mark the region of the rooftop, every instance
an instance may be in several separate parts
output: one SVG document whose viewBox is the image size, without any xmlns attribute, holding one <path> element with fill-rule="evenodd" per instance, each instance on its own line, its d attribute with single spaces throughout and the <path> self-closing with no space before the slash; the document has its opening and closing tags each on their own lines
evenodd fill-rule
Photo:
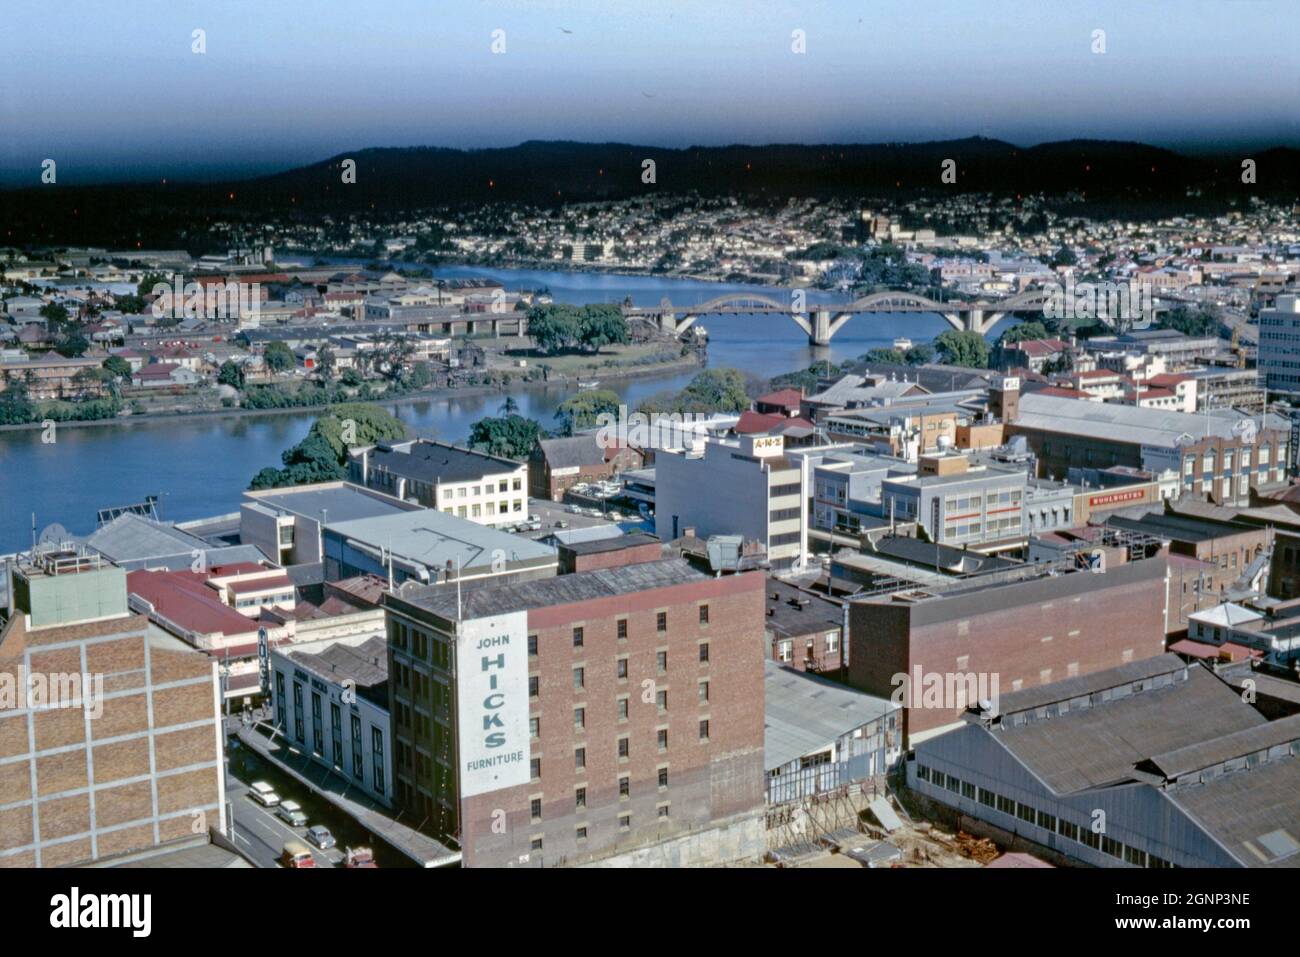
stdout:
<svg viewBox="0 0 1300 957">
<path fill-rule="evenodd" d="M 465 570 L 477 570 L 491 565 L 494 553 L 501 553 L 509 562 L 538 564 L 556 560 L 554 550 L 531 540 L 432 509 L 431 508 L 335 523 L 331 518 L 329 533 L 378 554 L 380 548 L 388 550 L 396 557 L 417 563 L 432 571 L 442 572 L 450 564 Z"/>
<path fill-rule="evenodd" d="M 1174 448 L 1182 441 L 1198 441 L 1208 436 L 1232 439 L 1242 415 L 1230 409 L 1195 414 L 1169 410 L 1078 400 L 1044 394 L 1040 391 L 1022 393 L 1015 425 L 1061 433 L 1082 435 L 1111 441 Z"/>
<path fill-rule="evenodd" d="M 765 744 L 764 753 L 765 767 L 770 770 L 780 767 L 804 755 L 824 749 L 841 736 L 898 709 L 892 702 L 816 676 L 781 667 L 770 660 L 765 660 Z"/>
<path fill-rule="evenodd" d="M 369 468 L 380 469 L 405 477 L 434 484 L 456 483 L 479 480 L 485 476 L 513 472 L 523 467 L 521 462 L 444 443 L 423 439 L 408 442 L 376 445 L 369 452 Z"/>
<path fill-rule="evenodd" d="M 398 500 L 349 483 L 336 482 L 281 489 L 265 492 L 245 492 L 244 503 L 257 503 L 271 509 L 335 523 L 402 513 L 412 509 Z"/>
</svg>

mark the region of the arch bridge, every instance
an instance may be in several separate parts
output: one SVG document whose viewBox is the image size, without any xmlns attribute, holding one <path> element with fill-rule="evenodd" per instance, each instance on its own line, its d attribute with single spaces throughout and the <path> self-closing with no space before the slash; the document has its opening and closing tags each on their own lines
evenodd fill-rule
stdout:
<svg viewBox="0 0 1300 957">
<path fill-rule="evenodd" d="M 623 307 L 624 316 L 655 320 L 663 331 L 679 334 L 686 331 L 701 317 L 713 315 L 780 315 L 788 317 L 806 333 L 812 345 L 824 346 L 855 315 L 877 313 L 903 313 L 938 314 L 957 331 L 972 331 L 983 335 L 1008 314 L 1014 312 L 1041 312 L 1052 293 L 1036 289 L 995 301 L 959 302 L 939 302 L 915 293 L 899 290 L 883 290 L 844 304 L 809 304 L 804 302 L 800 290 L 792 290 L 789 302 L 783 302 L 771 296 L 752 293 L 726 294 L 696 305 L 678 307 L 665 298 L 657 307 Z"/>
</svg>

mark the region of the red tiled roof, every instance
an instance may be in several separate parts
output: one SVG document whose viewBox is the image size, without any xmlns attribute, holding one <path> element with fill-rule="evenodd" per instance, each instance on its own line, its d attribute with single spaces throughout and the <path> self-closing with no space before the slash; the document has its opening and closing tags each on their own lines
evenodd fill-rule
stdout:
<svg viewBox="0 0 1300 957">
<path fill-rule="evenodd" d="M 757 398 L 754 402 L 759 403 L 792 407 L 798 407 L 803 396 L 799 389 L 786 388 L 763 395 Z"/>
<path fill-rule="evenodd" d="M 779 432 L 791 427 L 813 428 L 813 424 L 807 420 L 799 417 L 790 417 L 773 413 L 760 413 L 748 410 L 741 414 L 740 418 L 734 430 L 738 435 L 757 434 L 772 432 Z"/>
<path fill-rule="evenodd" d="M 1253 657 L 1262 657 L 1262 652 L 1233 642 L 1226 642 L 1221 645 L 1216 645 L 1184 637 L 1168 646 L 1168 651 L 1202 659 L 1218 660 L 1225 657 L 1234 662 Z"/>
</svg>

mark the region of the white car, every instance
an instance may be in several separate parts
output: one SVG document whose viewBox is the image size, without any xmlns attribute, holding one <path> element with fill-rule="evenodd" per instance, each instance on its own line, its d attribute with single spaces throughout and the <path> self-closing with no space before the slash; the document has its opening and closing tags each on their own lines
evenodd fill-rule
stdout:
<svg viewBox="0 0 1300 957">
<path fill-rule="evenodd" d="M 256 802 L 266 807 L 274 807 L 280 804 L 280 799 L 271 786 L 265 782 L 259 781 L 251 783 L 249 795 Z"/>
<path fill-rule="evenodd" d="M 306 827 L 308 820 L 297 801 L 287 800 L 280 803 L 276 813 L 284 821 L 294 827 Z"/>
</svg>

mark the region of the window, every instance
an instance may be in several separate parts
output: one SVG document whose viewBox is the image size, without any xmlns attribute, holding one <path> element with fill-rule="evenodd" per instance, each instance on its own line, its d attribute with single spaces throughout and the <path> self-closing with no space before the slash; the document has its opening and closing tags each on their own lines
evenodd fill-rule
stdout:
<svg viewBox="0 0 1300 957">
<path fill-rule="evenodd" d="M 359 715 L 351 715 L 351 727 L 353 774 L 354 778 L 359 781 L 364 781 L 363 752 L 361 721 Z"/>
<path fill-rule="evenodd" d="M 576 666 L 573 670 L 573 686 L 575 691 L 579 691 L 585 689 L 585 668 Z"/>
<path fill-rule="evenodd" d="M 626 697 L 622 697 L 617 700 L 617 716 L 619 721 L 626 721 L 628 718 L 628 703 L 629 699 Z"/>
<path fill-rule="evenodd" d="M 616 661 L 616 674 L 618 679 L 622 680 L 626 680 L 628 676 L 628 660 L 625 658 L 618 658 Z"/>
<path fill-rule="evenodd" d="M 282 729 L 286 727 L 286 709 L 284 672 L 277 671 L 275 674 L 275 686 L 276 714 L 277 726 Z"/>
<path fill-rule="evenodd" d="M 668 768 L 660 768 L 658 771 L 658 787 L 665 790 L 668 786 Z"/>
<path fill-rule="evenodd" d="M 709 642 L 701 642 L 699 646 L 699 661 L 703 663 L 709 662 Z"/>
<path fill-rule="evenodd" d="M 838 653 L 840 633 L 837 629 L 826 633 L 825 639 L 826 643 L 826 649 L 827 653 Z"/>
<path fill-rule="evenodd" d="M 699 608 L 699 624 L 709 624 L 709 605 L 701 605 Z"/>
<path fill-rule="evenodd" d="M 313 750 L 318 755 L 324 755 L 324 744 L 322 720 L 322 705 L 320 693 L 312 692 L 312 699 Z"/>
<path fill-rule="evenodd" d="M 582 770 L 586 768 L 585 755 L 585 747 L 582 747 L 575 749 L 575 770 Z"/>
<path fill-rule="evenodd" d="M 703 719 L 699 721 L 699 730 L 698 734 L 700 742 L 707 742 L 709 739 L 709 719 Z"/>
<path fill-rule="evenodd" d="M 537 717 L 530 717 L 529 721 L 530 737 L 535 738 L 539 737 L 540 731 L 540 719 Z"/>
<path fill-rule="evenodd" d="M 540 779 L 541 762 L 540 758 L 532 758 L 530 761 L 530 778 L 534 780 Z"/>
<path fill-rule="evenodd" d="M 293 695 L 294 699 L 295 721 L 295 737 L 301 743 L 305 743 L 305 737 L 303 717 L 303 685 L 299 682 L 295 681 Z"/>
<path fill-rule="evenodd" d="M 668 746 L 668 733 L 667 729 L 660 729 L 657 733 L 657 741 L 658 749 L 661 751 L 667 750 Z"/>
<path fill-rule="evenodd" d="M 576 731 L 585 729 L 585 708 L 579 707 L 574 709 L 574 723 Z"/>
<path fill-rule="evenodd" d="M 658 632 L 662 633 L 667 631 L 667 612 L 658 612 L 656 616 L 656 627 Z"/>
<path fill-rule="evenodd" d="M 995 807 L 995 801 L 996 797 L 995 793 L 983 788 L 978 788 L 978 802 L 988 807 Z M 918 769 L 918 777 L 920 769 Z"/>
<path fill-rule="evenodd" d="M 699 703 L 707 703 L 709 700 L 709 681 L 702 681 L 698 683 L 698 699 Z"/>
<path fill-rule="evenodd" d="M 667 651 L 659 651 L 656 655 L 657 668 L 658 674 L 662 675 L 666 674 L 667 668 L 668 655 Z"/>
<path fill-rule="evenodd" d="M 1055 816 L 1041 810 L 1037 811 L 1037 826 L 1049 831 L 1056 831 L 1056 820 Z"/>
<path fill-rule="evenodd" d="M 669 818 L 669 805 L 666 804 L 658 806 L 657 811 L 658 818 Z"/>
<path fill-rule="evenodd" d="M 617 744 L 617 750 L 619 759 L 627 759 L 630 755 L 630 747 L 629 738 L 625 737 L 619 737 Z"/>
<path fill-rule="evenodd" d="M 536 656 L 538 653 L 538 635 L 529 635 L 527 639 L 528 645 L 528 656 Z"/>
<path fill-rule="evenodd" d="M 579 826 L 576 830 L 576 840 L 581 841 L 586 841 L 588 834 L 586 826 Z"/>
<path fill-rule="evenodd" d="M 656 704 L 658 712 L 662 713 L 667 711 L 668 707 L 667 690 L 660 690 L 656 692 Z"/>
<path fill-rule="evenodd" d="M 1079 826 L 1063 819 L 1057 819 L 1057 832 L 1061 835 L 1071 840 L 1075 841 L 1079 840 Z"/>
<path fill-rule="evenodd" d="M 791 662 L 793 655 L 793 644 L 791 640 L 783 640 L 778 643 L 778 660 L 782 662 Z"/>
<path fill-rule="evenodd" d="M 543 838 L 537 837 L 531 840 L 530 847 L 532 851 L 539 851 L 543 850 Z"/>
<path fill-rule="evenodd" d="M 576 648 L 583 647 L 584 643 L 584 629 L 581 627 L 573 627 L 573 646 Z"/>
<path fill-rule="evenodd" d="M 577 809 L 584 809 L 587 805 L 587 793 L 585 787 L 578 787 L 575 792 L 575 804 Z"/>
<path fill-rule="evenodd" d="M 385 794 L 385 770 L 383 748 L 383 733 L 380 728 L 372 727 L 372 746 L 373 788 L 376 793 Z"/>
<path fill-rule="evenodd" d="M 529 676 L 529 698 L 537 698 L 539 695 L 539 676 Z"/>
<path fill-rule="evenodd" d="M 532 821 L 537 821 L 541 819 L 542 815 L 542 802 L 540 798 L 533 798 L 530 802 L 530 815 Z"/>
<path fill-rule="evenodd" d="M 617 638 L 620 640 L 625 640 L 628 636 L 628 623 L 626 619 L 619 619 L 617 622 Z"/>
<path fill-rule="evenodd" d="M 621 830 L 626 831 L 630 830 L 631 826 L 631 815 L 620 815 L 619 820 L 619 825 Z"/>
<path fill-rule="evenodd" d="M 340 770 L 343 766 L 342 726 L 340 706 L 336 703 L 331 703 L 331 726 L 332 764 Z"/>
<path fill-rule="evenodd" d="M 619 792 L 620 798 L 630 798 L 630 777 L 625 775 L 619 777 Z"/>
</svg>

